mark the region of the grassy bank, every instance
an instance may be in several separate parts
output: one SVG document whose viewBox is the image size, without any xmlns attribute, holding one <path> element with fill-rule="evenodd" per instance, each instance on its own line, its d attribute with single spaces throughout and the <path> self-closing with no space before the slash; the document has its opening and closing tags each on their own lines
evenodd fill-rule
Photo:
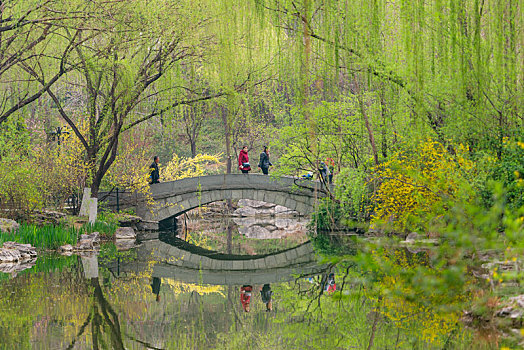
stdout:
<svg viewBox="0 0 524 350">
<path fill-rule="evenodd" d="M 117 227 L 117 224 L 98 221 L 93 224 L 84 223 L 80 228 L 69 227 L 65 225 L 52 225 L 38 226 L 29 224 L 21 223 L 19 229 L 14 232 L 0 232 L 0 246 L 3 242 L 12 241 L 20 243 L 29 244 L 35 247 L 54 250 L 63 245 L 68 244 L 75 245 L 81 234 L 86 233 L 99 232 L 102 238 L 109 238 L 113 237 Z"/>
<path fill-rule="evenodd" d="M 17 231 L 8 233 L 4 232 L 0 232 L 0 244 L 6 241 L 12 241 L 26 244 L 28 243 L 36 247 L 46 249 L 55 249 L 65 244 L 69 244 L 73 245 L 76 244 L 79 233 L 77 229 L 64 227 L 65 226 L 58 226 L 46 225 L 41 227 L 33 225 L 24 224 L 22 223 Z"/>
</svg>

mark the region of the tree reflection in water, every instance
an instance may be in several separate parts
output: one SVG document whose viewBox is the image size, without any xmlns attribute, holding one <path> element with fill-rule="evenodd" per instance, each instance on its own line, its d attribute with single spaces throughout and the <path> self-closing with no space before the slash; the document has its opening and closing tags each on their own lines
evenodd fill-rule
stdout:
<svg viewBox="0 0 524 350">
<path fill-rule="evenodd" d="M 0 348 L 29 348 L 32 341 L 37 341 L 45 348 L 82 349 L 199 349 L 203 348 L 232 349 L 343 348 L 372 349 L 440 349 L 446 346 L 450 349 L 471 348 L 470 335 L 461 328 L 428 330 L 427 323 L 440 320 L 433 311 L 414 307 L 415 303 L 405 303 L 394 294 L 388 294 L 394 284 L 392 278 L 378 269 L 374 273 L 364 271 L 353 262 L 341 261 L 332 264 L 320 275 L 299 275 L 291 282 L 271 284 L 273 312 L 266 312 L 267 306 L 259 292 L 265 286 L 253 284 L 249 313 L 244 312 L 240 302 L 240 286 L 209 286 L 185 283 L 172 278 L 158 278 L 158 290 L 152 290 L 152 270 L 115 276 L 106 268 L 98 266 L 98 259 L 116 259 L 105 256 L 87 263 L 86 259 L 60 270 L 25 274 L 14 279 L 0 282 L 0 336 Z M 426 264 L 427 260 L 421 253 L 418 258 L 396 254 L 397 264 Z M 375 280 L 372 285 L 365 281 Z M 156 296 L 162 296 L 157 303 Z"/>
</svg>

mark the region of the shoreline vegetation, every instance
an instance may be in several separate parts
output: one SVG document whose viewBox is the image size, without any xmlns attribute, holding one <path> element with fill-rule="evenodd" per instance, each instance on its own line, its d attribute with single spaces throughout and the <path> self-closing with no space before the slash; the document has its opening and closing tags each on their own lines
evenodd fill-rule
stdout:
<svg viewBox="0 0 524 350">
<path fill-rule="evenodd" d="M 74 246 L 82 234 L 89 234 L 93 232 L 99 232 L 101 240 L 111 240 L 114 235 L 118 224 L 101 221 L 96 221 L 93 225 L 82 221 L 77 221 L 77 217 L 66 217 L 70 222 L 64 222 L 57 225 L 49 224 L 40 225 L 24 223 L 20 223 L 20 227 L 12 232 L 4 232 L 0 231 L 0 247 L 3 242 L 10 241 L 26 244 L 30 244 L 34 247 L 40 250 L 56 250 L 61 246 L 69 244 Z"/>
</svg>

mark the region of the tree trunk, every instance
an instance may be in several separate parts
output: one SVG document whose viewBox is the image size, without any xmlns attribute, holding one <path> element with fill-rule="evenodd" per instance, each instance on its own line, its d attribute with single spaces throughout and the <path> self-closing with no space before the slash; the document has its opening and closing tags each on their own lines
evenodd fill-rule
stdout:
<svg viewBox="0 0 524 350">
<path fill-rule="evenodd" d="M 372 149 L 373 156 L 375 165 L 379 165 L 378 154 L 375 142 L 373 131 L 369 122 L 368 116 L 367 114 L 365 105 L 361 95 L 361 89 L 357 77 L 355 76 L 354 80 L 356 88 L 356 95 L 359 105 L 362 116 L 363 117 L 368 134 L 369 139 Z"/>
<path fill-rule="evenodd" d="M 194 139 L 192 139 L 190 140 L 191 154 L 193 158 L 196 157 L 197 153 L 196 152 L 196 140 Z"/>
<path fill-rule="evenodd" d="M 227 162 L 226 173 L 228 174 L 232 173 L 232 169 L 231 148 L 231 141 L 230 143 L 231 133 L 230 126 L 227 114 L 228 113 L 226 108 L 222 107 L 222 119 L 224 126 L 225 143 L 226 161 Z"/>
<path fill-rule="evenodd" d="M 379 296 L 375 310 L 374 319 L 372 327 L 372 331 L 370 337 L 369 343 L 367 349 L 367 350 L 371 350 L 373 346 L 374 340 L 375 335 L 379 317 L 380 315 L 380 306 L 382 298 L 383 297 Z"/>
</svg>

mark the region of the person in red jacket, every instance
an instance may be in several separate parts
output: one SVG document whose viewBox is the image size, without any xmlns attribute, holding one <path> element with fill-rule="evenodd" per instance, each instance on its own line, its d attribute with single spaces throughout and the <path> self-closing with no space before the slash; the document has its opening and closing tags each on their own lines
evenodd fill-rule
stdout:
<svg viewBox="0 0 524 350">
<path fill-rule="evenodd" d="M 250 307 L 249 305 L 251 300 L 252 288 L 254 288 L 250 285 L 245 285 L 240 288 L 240 300 L 243 308 L 245 312 L 249 312 L 250 311 Z"/>
<path fill-rule="evenodd" d="M 242 172 L 243 173 L 248 174 L 251 169 L 249 162 L 248 150 L 248 146 L 244 146 L 242 150 L 240 152 L 238 159 L 239 168 Z"/>
</svg>

